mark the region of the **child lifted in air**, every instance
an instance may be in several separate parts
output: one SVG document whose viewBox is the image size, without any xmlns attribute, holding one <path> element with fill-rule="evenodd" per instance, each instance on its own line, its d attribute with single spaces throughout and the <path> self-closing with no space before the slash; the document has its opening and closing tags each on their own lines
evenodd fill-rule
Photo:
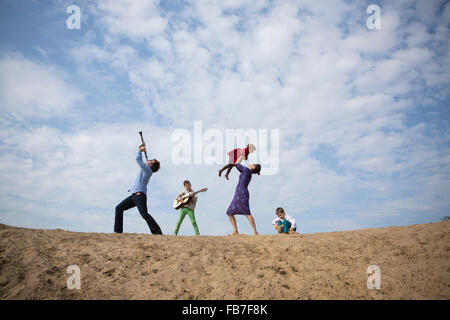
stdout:
<svg viewBox="0 0 450 320">
<path fill-rule="evenodd" d="M 226 168 L 227 170 L 225 177 L 228 181 L 229 179 L 228 177 L 230 172 L 235 164 L 239 164 L 242 160 L 248 160 L 248 155 L 256 150 L 256 147 L 252 144 L 248 144 L 246 148 L 241 149 L 241 148 L 234 149 L 227 153 L 229 160 L 228 164 L 223 167 L 223 168 L 219 170 L 219 176 L 220 178 L 222 173 Z"/>
<path fill-rule="evenodd" d="M 297 225 L 296 227 L 296 222 L 294 218 L 288 215 L 286 215 L 284 209 L 281 207 L 277 207 L 276 212 L 277 218 L 274 219 L 272 223 L 276 231 L 277 229 L 278 233 L 288 233 L 290 234 L 295 233 L 296 233 Z"/>
</svg>

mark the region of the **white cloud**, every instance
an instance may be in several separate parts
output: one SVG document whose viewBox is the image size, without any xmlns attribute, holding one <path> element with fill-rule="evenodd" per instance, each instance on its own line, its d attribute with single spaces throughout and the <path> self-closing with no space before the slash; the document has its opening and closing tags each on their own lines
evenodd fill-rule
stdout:
<svg viewBox="0 0 450 320">
<path fill-rule="evenodd" d="M 0 61 L 0 102 L 2 110 L 18 118 L 29 117 L 46 118 L 67 113 L 74 104 L 83 98 L 82 93 L 68 83 L 68 75 L 60 69 L 51 66 L 39 64 L 16 54 L 10 54 L 2 57 Z"/>
<path fill-rule="evenodd" d="M 158 7 L 159 1 L 148 0 L 144 1 L 138 1 L 128 0 L 126 1 L 103 1 L 98 4 L 99 13 L 103 18 L 103 23 L 110 34 L 115 35 L 128 37 L 136 41 L 149 38 L 155 35 L 162 33 L 165 29 L 167 25 L 167 20 L 160 15 L 160 11 Z"/>
</svg>

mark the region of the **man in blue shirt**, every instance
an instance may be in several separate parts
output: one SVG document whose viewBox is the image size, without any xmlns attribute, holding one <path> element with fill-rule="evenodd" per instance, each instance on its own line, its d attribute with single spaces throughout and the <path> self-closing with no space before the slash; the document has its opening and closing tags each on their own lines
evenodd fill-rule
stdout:
<svg viewBox="0 0 450 320">
<path fill-rule="evenodd" d="M 152 234 L 162 234 L 160 227 L 147 211 L 147 185 L 152 174 L 157 172 L 160 168 L 160 164 L 155 158 L 144 163 L 142 159 L 142 152 L 146 151 L 144 142 L 139 146 L 139 150 L 136 157 L 136 161 L 141 168 L 132 186 L 129 190 L 132 194 L 115 207 L 115 217 L 114 232 L 119 233 L 123 233 L 123 212 L 136 206 L 138 209 L 141 215 L 147 223 Z"/>
</svg>

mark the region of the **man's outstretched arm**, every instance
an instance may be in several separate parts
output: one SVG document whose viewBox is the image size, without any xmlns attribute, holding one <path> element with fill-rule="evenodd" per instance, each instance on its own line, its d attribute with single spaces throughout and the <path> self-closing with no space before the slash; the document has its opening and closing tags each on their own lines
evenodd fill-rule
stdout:
<svg viewBox="0 0 450 320">
<path fill-rule="evenodd" d="M 146 171 L 151 171 L 151 169 L 148 165 L 143 162 L 142 157 L 142 152 L 147 149 L 145 149 L 145 145 L 141 144 L 139 147 L 138 153 L 137 153 L 136 157 L 136 161 L 141 168 Z"/>
</svg>

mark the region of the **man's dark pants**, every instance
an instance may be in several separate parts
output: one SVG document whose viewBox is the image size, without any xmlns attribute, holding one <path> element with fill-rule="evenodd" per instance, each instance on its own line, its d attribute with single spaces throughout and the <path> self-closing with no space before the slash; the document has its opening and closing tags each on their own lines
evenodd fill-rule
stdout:
<svg viewBox="0 0 450 320">
<path fill-rule="evenodd" d="M 147 223 L 149 227 L 152 234 L 163 234 L 159 226 L 156 222 L 151 216 L 148 212 L 147 207 L 147 198 L 145 193 L 139 192 L 134 194 L 133 194 L 125 199 L 119 204 L 115 207 L 115 219 L 114 232 L 121 233 L 123 232 L 123 215 L 124 211 L 137 206 L 139 212 L 144 219 Z"/>
</svg>

